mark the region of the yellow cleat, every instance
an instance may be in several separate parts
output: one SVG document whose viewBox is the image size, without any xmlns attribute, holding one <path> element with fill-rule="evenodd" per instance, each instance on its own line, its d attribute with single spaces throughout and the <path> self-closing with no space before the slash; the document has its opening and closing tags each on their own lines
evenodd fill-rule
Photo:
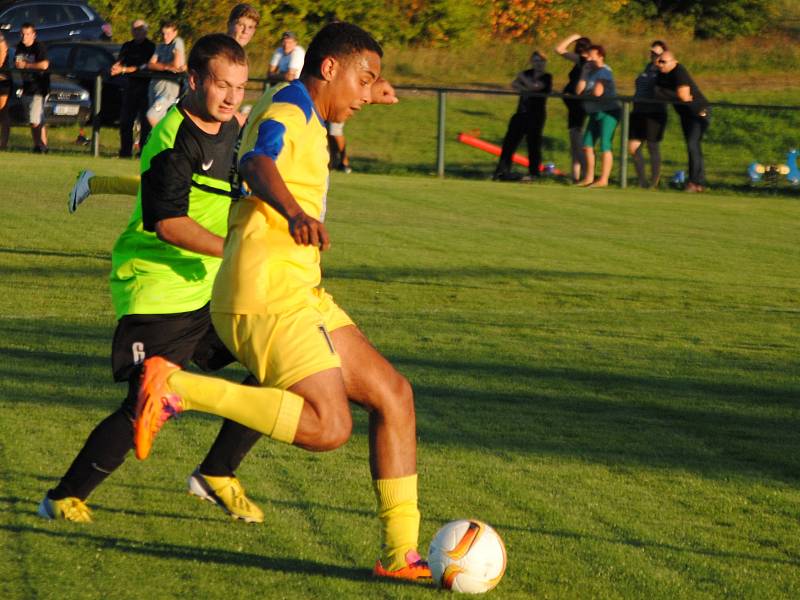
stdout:
<svg viewBox="0 0 800 600">
<path fill-rule="evenodd" d="M 228 514 L 235 519 L 239 519 L 249 523 L 263 523 L 264 515 L 261 509 L 247 498 L 243 487 L 237 478 L 222 476 L 218 477 L 203 475 L 197 468 L 190 476 L 187 483 L 189 493 L 201 499 L 217 504 Z"/>
<path fill-rule="evenodd" d="M 92 522 L 91 511 L 82 500 L 76 497 L 68 497 L 58 500 L 54 500 L 45 495 L 38 508 L 38 516 L 48 519 L 55 520 L 65 520 L 74 522 L 85 523 Z"/>
</svg>

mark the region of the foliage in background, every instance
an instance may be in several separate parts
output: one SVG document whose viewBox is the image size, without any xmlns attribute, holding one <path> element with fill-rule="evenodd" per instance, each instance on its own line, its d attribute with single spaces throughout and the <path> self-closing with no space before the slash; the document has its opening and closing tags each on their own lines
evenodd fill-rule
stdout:
<svg viewBox="0 0 800 600">
<path fill-rule="evenodd" d="M 733 38 L 741 36 L 757 34 L 765 29 L 776 11 L 770 0 L 631 0 L 622 17 L 630 19 L 643 18 L 648 21 L 661 23 L 672 28 L 688 30 L 701 39 L 716 38 Z"/>
<path fill-rule="evenodd" d="M 582 0 L 382 0 L 284 0 L 276 2 L 254 0 L 252 4 L 262 12 L 262 24 L 255 40 L 257 44 L 275 45 L 281 31 L 292 29 L 304 40 L 308 40 L 324 25 L 334 19 L 352 21 L 371 31 L 381 43 L 424 46 L 462 45 L 471 41 L 506 40 L 548 41 L 567 30 L 579 27 L 633 27 L 641 23 L 649 27 L 665 27 L 679 31 L 688 31 L 702 38 L 728 38 L 759 33 L 771 22 L 772 16 L 781 10 L 767 0 L 596 0 L 588 4 Z M 182 24 L 182 35 L 190 41 L 205 33 L 222 30 L 233 2 L 216 2 L 212 0 L 93 0 L 93 4 L 112 22 L 118 40 L 127 39 L 129 22 L 140 17 L 149 20 L 155 39 L 160 21 L 175 18 Z"/>
</svg>

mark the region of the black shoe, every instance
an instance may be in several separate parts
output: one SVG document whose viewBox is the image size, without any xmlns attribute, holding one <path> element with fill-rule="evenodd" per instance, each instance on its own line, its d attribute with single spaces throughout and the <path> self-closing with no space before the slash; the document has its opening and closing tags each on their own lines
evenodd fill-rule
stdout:
<svg viewBox="0 0 800 600">
<path fill-rule="evenodd" d="M 496 181 L 518 181 L 522 178 L 518 173 L 510 172 L 503 172 L 501 171 L 494 174 L 492 179 Z"/>
<path fill-rule="evenodd" d="M 32 152 L 36 154 L 47 154 L 49 150 L 47 146 L 37 146 L 33 148 Z"/>
</svg>

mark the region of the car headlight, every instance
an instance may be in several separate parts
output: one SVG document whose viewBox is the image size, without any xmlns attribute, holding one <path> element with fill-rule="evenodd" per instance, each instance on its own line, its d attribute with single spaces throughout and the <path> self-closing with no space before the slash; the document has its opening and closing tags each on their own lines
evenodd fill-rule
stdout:
<svg viewBox="0 0 800 600">
<path fill-rule="evenodd" d="M 80 92 L 80 100 L 82 101 L 86 101 L 90 99 L 90 95 L 88 91 L 84 90 Z"/>
</svg>

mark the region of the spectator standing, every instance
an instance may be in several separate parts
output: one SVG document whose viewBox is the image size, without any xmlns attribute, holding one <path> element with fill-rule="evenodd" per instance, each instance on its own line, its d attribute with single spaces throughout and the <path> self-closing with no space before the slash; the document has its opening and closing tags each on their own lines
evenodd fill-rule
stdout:
<svg viewBox="0 0 800 600">
<path fill-rule="evenodd" d="M 588 52 L 587 61 L 582 70 L 581 77 L 576 88 L 578 94 L 587 96 L 590 100 L 585 100 L 585 109 L 589 119 L 583 140 L 583 144 L 586 162 L 586 173 L 579 185 L 586 187 L 604 187 L 608 185 L 613 163 L 612 143 L 614 133 L 621 117 L 621 106 L 616 97 L 616 88 L 611 69 L 605 63 L 605 49 L 599 45 L 592 45 Z M 599 179 L 595 180 L 595 153 L 594 146 L 597 140 L 600 140 L 601 160 L 601 174 Z"/>
<path fill-rule="evenodd" d="M 129 75 L 139 72 L 147 68 L 148 63 L 155 52 L 155 44 L 147 38 L 148 27 L 145 21 L 137 18 L 131 25 L 132 39 L 124 43 L 120 51 L 118 61 L 111 66 L 111 76 L 124 76 L 126 83 L 121 105 L 120 118 L 120 145 L 119 156 L 124 158 L 132 156 L 133 146 L 133 130 L 134 122 L 138 118 L 141 126 L 140 139 L 140 146 L 143 146 L 150 129 L 149 122 L 147 118 L 149 79 L 142 77 L 129 77 Z"/>
<path fill-rule="evenodd" d="M 268 79 L 271 84 L 279 83 L 285 81 L 289 82 L 298 78 L 302 70 L 305 57 L 305 50 L 298 43 L 296 35 L 292 31 L 287 31 L 282 34 L 281 40 L 281 44 L 275 51 L 271 59 Z"/>
<path fill-rule="evenodd" d="M 583 130 L 586 117 L 583 101 L 577 99 L 563 98 L 568 110 L 568 127 L 572 160 L 572 180 L 576 183 L 582 180 L 586 175 L 585 155 L 583 149 Z M 577 34 L 573 34 L 560 42 L 556 48 L 556 52 L 564 58 L 573 63 L 568 82 L 563 90 L 564 94 L 576 95 L 576 89 L 581 75 L 582 69 L 587 59 L 588 50 L 591 45 L 590 39 Z M 574 52 L 569 50 L 569 46 L 574 42 Z"/>
<path fill-rule="evenodd" d="M 512 156 L 524 136 L 527 140 L 529 163 L 529 179 L 539 178 L 542 159 L 542 135 L 546 118 L 546 96 L 533 96 L 529 93 L 548 94 L 552 91 L 552 75 L 546 72 L 546 57 L 536 50 L 530 58 L 531 68 L 519 73 L 513 81 L 511 85 L 520 95 L 516 112 L 510 119 L 503 143 L 501 154 L 493 179 L 498 180 L 507 180 L 516 179 L 511 172 Z"/>
<path fill-rule="evenodd" d="M 640 187 L 648 187 L 657 188 L 659 183 L 661 166 L 660 143 L 662 141 L 667 119 L 666 105 L 646 102 L 637 102 L 637 100 L 651 100 L 655 98 L 656 79 L 659 73 L 656 63 L 657 59 L 668 49 L 664 42 L 657 40 L 650 45 L 650 60 L 635 81 L 635 90 L 633 110 L 630 116 L 630 131 L 628 151 L 632 155 Z M 651 169 L 651 178 L 649 183 L 646 176 L 642 147 L 646 141 L 649 153 Z"/>
<path fill-rule="evenodd" d="M 660 72 L 656 80 L 656 93 L 659 98 L 680 101 L 673 106 L 680 119 L 688 153 L 688 181 L 685 190 L 689 192 L 704 192 L 706 184 L 703 155 L 701 145 L 702 139 L 709 125 L 710 108 L 707 100 L 684 66 L 677 61 L 672 52 L 666 51 L 655 61 Z"/>
<path fill-rule="evenodd" d="M 10 127 L 10 121 L 8 103 L 12 90 L 12 81 L 11 74 L 0 72 L 0 150 L 7 149 Z M 0 70 L 10 69 L 9 55 L 7 42 L 0 31 Z"/>
<path fill-rule="evenodd" d="M 45 45 L 36 38 L 36 29 L 32 23 L 24 23 L 21 27 L 21 39 L 16 48 L 15 65 L 18 69 L 25 71 L 22 75 L 23 87 L 21 96 L 30 124 L 35 153 L 44 153 L 48 152 L 46 127 L 44 120 L 44 100 L 49 92 L 50 82 L 50 75 L 46 71 L 50 67 Z"/>
<path fill-rule="evenodd" d="M 250 42 L 260 21 L 260 14 L 255 8 L 248 4 L 244 3 L 235 6 L 229 15 L 227 26 L 227 34 L 244 47 Z"/>
<path fill-rule="evenodd" d="M 155 52 L 149 62 L 148 67 L 151 71 L 175 73 L 185 72 L 185 47 L 183 39 L 178 36 L 178 24 L 173 21 L 168 21 L 162 24 L 162 43 L 157 45 Z M 152 79 L 150 83 L 149 94 L 150 107 L 146 114 L 151 126 L 155 126 L 165 115 L 167 111 L 179 98 L 181 87 L 179 82 L 175 79 Z"/>
</svg>

